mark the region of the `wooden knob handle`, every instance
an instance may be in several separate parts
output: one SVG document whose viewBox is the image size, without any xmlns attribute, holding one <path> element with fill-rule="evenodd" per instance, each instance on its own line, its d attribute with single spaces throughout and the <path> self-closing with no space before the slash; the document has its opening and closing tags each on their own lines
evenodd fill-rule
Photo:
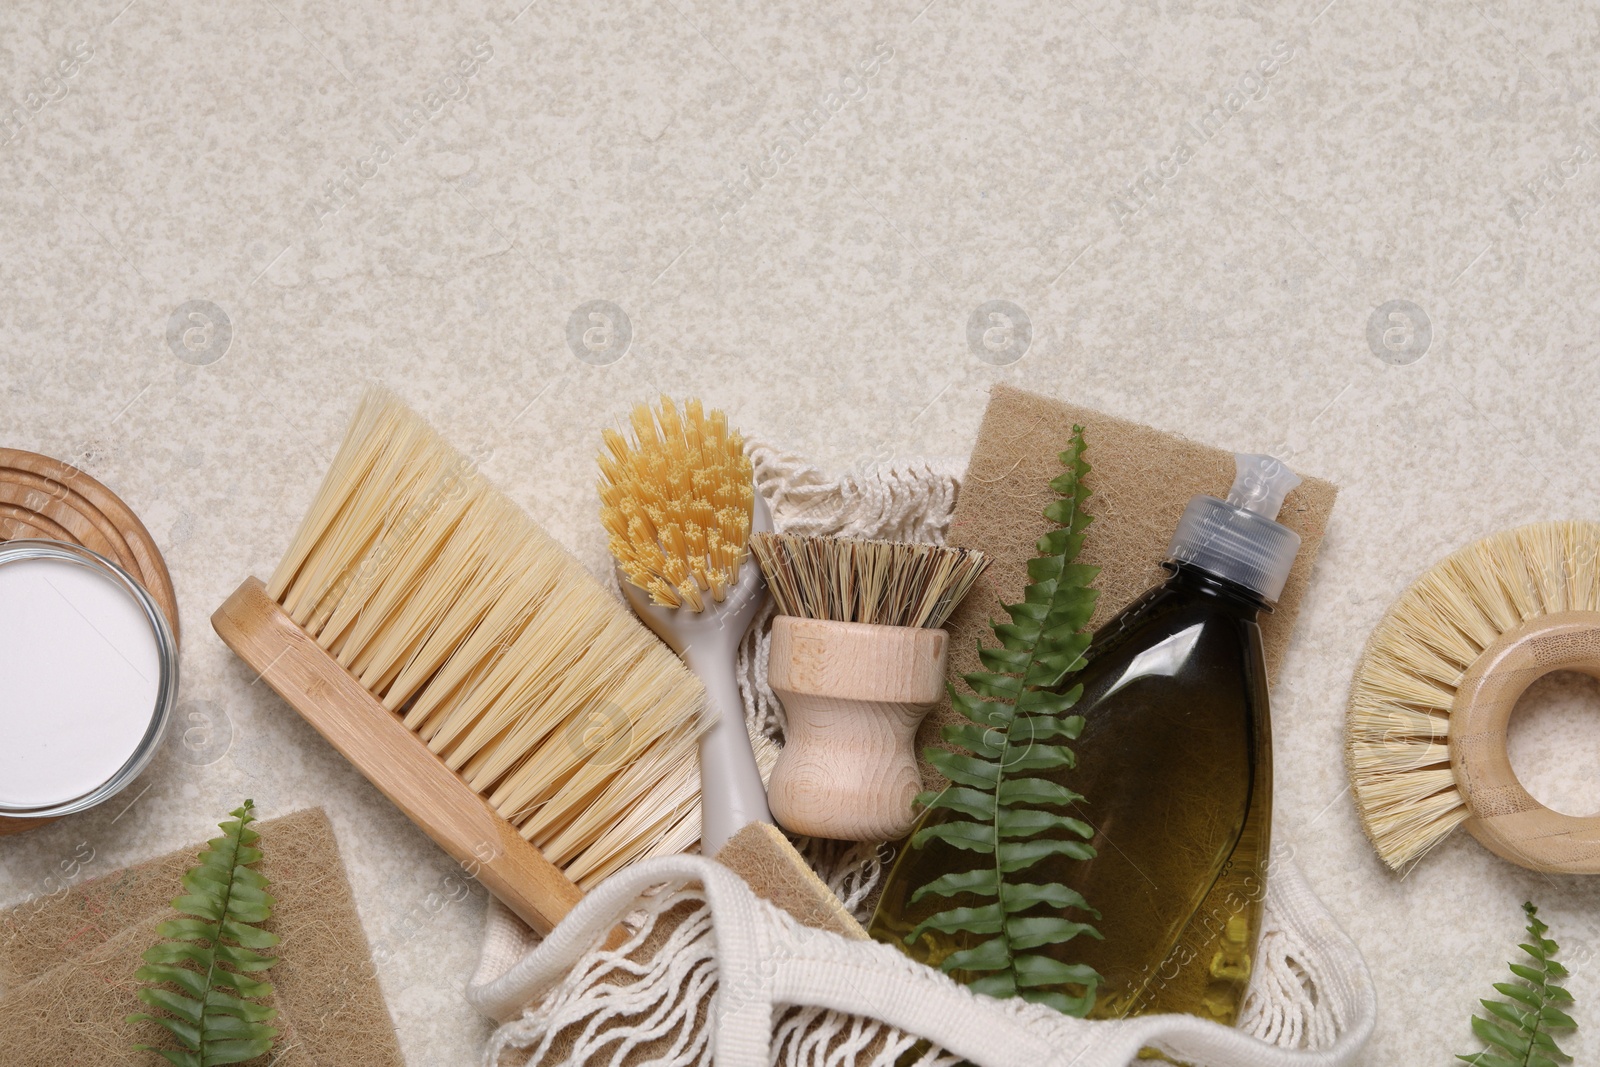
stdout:
<svg viewBox="0 0 1600 1067">
<path fill-rule="evenodd" d="M 1448 734 L 1452 769 L 1471 816 L 1465 826 L 1479 841 L 1497 855 L 1532 870 L 1557 873 L 1600 873 L 1600 815 L 1572 816 L 1555 812 L 1532 797 L 1519 782 L 1510 764 L 1506 730 L 1517 700 L 1536 679 L 1558 670 L 1575 670 L 1600 679 L 1600 611 L 1571 611 L 1538 617 L 1510 630 L 1485 649 L 1463 677 L 1452 706 Z"/>
<path fill-rule="evenodd" d="M 914 750 L 915 731 L 943 693 L 948 636 L 941 630 L 893 627 L 779 616 L 773 622 L 768 672 L 769 684 L 783 703 L 787 718 L 786 742 L 768 782 L 768 801 L 774 818 L 794 833 L 843 840 L 889 840 L 905 835 L 916 821 L 912 802 L 921 788 Z"/>
</svg>

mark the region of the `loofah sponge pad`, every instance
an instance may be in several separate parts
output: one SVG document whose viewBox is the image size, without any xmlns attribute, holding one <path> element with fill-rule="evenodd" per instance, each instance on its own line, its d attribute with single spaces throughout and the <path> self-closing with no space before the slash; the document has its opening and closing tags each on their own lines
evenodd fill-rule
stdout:
<svg viewBox="0 0 1600 1067">
<path fill-rule="evenodd" d="M 131 1067 L 164 1067 L 166 1061 L 154 1053 L 130 1051 L 135 1042 L 171 1047 L 165 1031 L 151 1023 L 127 1024 L 125 1015 L 147 1009 L 136 999 L 134 974 L 143 952 L 158 940 L 155 925 L 175 916 L 168 903 L 182 892 L 179 880 L 204 846 L 198 845 L 80 884 L 59 895 L 0 912 L 0 1061 L 7 1067 L 57 1067 L 64 1064 L 116 1064 Z M 280 1036 L 272 1062 L 275 1067 L 317 1067 L 324 1064 L 360 1064 L 364 1067 L 404 1067 L 327 815 L 319 808 L 257 823 L 265 855 L 259 866 L 279 903 L 266 927 L 281 935 L 277 964 L 270 972 Z"/>
<path fill-rule="evenodd" d="M 1094 585 L 1101 591 L 1090 626 L 1098 627 L 1167 575 L 1160 565 L 1187 501 L 1197 493 L 1226 497 L 1235 473 L 1233 454 L 1160 430 L 1001 384 L 994 387 L 955 507 L 946 544 L 981 550 L 995 560 L 948 622 L 951 680 L 979 669 L 977 646 L 994 642 L 987 621 L 1006 618 L 1002 604 L 1020 601 L 1027 583 L 1026 565 L 1035 553 L 1035 542 L 1052 527 L 1041 512 L 1055 497 L 1048 483 L 1063 470 L 1057 454 L 1067 446 L 1074 424 L 1084 426 L 1090 466 L 1088 511 L 1095 519 L 1078 562 L 1103 568 Z M 1337 492 L 1336 486 L 1297 469 L 1303 480 L 1286 498 L 1277 520 L 1301 536 L 1301 547 L 1276 609 L 1261 621 L 1269 679 L 1281 664 Z M 939 728 L 960 718 L 946 700 L 923 722 L 917 748 L 939 744 Z M 927 789 L 943 788 L 945 780 L 925 760 L 920 766 Z"/>
</svg>

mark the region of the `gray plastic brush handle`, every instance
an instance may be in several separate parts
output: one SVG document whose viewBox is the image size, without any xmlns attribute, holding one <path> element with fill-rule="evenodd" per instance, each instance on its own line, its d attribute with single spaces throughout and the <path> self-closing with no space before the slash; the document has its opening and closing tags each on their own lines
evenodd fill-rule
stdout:
<svg viewBox="0 0 1600 1067">
<path fill-rule="evenodd" d="M 732 836 L 751 822 L 773 823 L 763 784 L 746 729 L 744 706 L 739 692 L 734 667 L 743 630 L 730 627 L 711 634 L 700 634 L 684 652 L 685 663 L 702 679 L 711 711 L 717 715 L 717 722 L 700 739 L 702 837 L 702 854 L 713 857 Z"/>
<path fill-rule="evenodd" d="M 757 561 L 751 555 L 746 557 L 737 581 L 723 602 L 710 604 L 700 612 L 654 605 L 648 593 L 619 574 L 619 587 L 639 618 L 684 660 L 706 689 L 709 709 L 717 723 L 701 737 L 700 747 L 702 834 L 701 854 L 712 856 L 744 826 L 754 822 L 774 823 L 745 725 L 745 713 L 736 678 L 738 648 L 744 635 L 768 597 Z M 752 533 L 773 530 L 769 508 L 757 491 L 752 515 Z"/>
</svg>

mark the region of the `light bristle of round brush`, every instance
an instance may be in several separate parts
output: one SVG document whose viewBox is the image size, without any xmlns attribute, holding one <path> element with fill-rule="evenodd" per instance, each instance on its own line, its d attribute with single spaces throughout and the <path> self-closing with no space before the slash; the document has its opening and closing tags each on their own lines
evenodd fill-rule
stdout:
<svg viewBox="0 0 1600 1067">
<path fill-rule="evenodd" d="M 978 550 L 915 543 L 763 533 L 751 537 L 751 546 L 781 614 L 824 620 L 906 627 L 940 628 L 992 561 Z"/>
<path fill-rule="evenodd" d="M 681 851 L 699 838 L 697 738 L 710 725 L 702 684 L 566 551 L 496 489 L 391 392 L 374 389 L 364 399 L 306 517 L 268 586 L 269 595 L 469 784 L 584 889 L 631 858 Z"/>
<path fill-rule="evenodd" d="M 672 399 L 663 396 L 657 409 L 641 404 L 631 412 L 632 441 L 616 430 L 604 430 L 600 469 L 601 521 L 609 536 L 611 551 L 627 581 L 649 592 L 655 604 L 704 611 L 707 593 L 713 602 L 722 602 L 745 560 L 754 506 L 753 468 L 739 433 L 730 430 L 723 411 L 705 413 L 699 400 L 688 400 L 681 414 Z"/>
<path fill-rule="evenodd" d="M 1469 667 L 1497 637 L 1530 619 L 1553 613 L 1600 608 L 1600 523 L 1571 521 L 1534 524 L 1498 533 L 1456 551 L 1418 579 L 1402 594 L 1370 637 L 1352 684 L 1347 714 L 1346 763 L 1362 826 L 1385 863 L 1398 871 L 1415 862 L 1470 817 L 1450 767 L 1449 724 L 1454 697 Z"/>
</svg>

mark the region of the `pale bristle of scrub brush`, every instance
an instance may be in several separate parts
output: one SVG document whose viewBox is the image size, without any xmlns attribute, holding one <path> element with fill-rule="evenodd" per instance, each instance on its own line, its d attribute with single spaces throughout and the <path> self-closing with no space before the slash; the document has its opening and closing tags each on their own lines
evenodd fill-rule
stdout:
<svg viewBox="0 0 1600 1067">
<path fill-rule="evenodd" d="M 367 393 L 308 514 L 268 585 L 268 594 L 318 643 L 573 881 L 585 889 L 633 858 L 684 850 L 699 837 L 696 739 L 710 725 L 702 684 L 569 554 L 393 394 L 378 388 Z"/>
<path fill-rule="evenodd" d="M 1398 871 L 1414 863 L 1470 817 L 1451 770 L 1448 743 L 1450 713 L 1458 687 L 1470 666 L 1501 634 L 1530 619 L 1557 612 L 1600 609 L 1600 523 L 1571 521 L 1533 524 L 1495 534 L 1452 553 L 1411 585 L 1390 609 L 1369 640 L 1353 682 L 1348 706 L 1346 762 L 1362 826 L 1385 863 Z"/>
<path fill-rule="evenodd" d="M 663 396 L 657 409 L 637 404 L 631 416 L 632 439 L 615 429 L 604 430 L 605 451 L 600 456 L 601 519 L 610 539 L 610 549 L 628 581 L 651 594 L 653 603 L 699 611 L 705 608 L 707 593 L 714 602 L 722 601 L 746 558 L 754 504 L 753 469 L 740 435 L 729 427 L 725 414 L 717 409 L 706 414 L 699 400 L 688 400 L 681 414 L 672 400 Z"/>
<path fill-rule="evenodd" d="M 751 546 L 781 614 L 824 620 L 919 628 L 940 628 L 992 561 L 981 552 L 971 549 L 889 541 L 763 533 L 751 537 Z"/>
</svg>

